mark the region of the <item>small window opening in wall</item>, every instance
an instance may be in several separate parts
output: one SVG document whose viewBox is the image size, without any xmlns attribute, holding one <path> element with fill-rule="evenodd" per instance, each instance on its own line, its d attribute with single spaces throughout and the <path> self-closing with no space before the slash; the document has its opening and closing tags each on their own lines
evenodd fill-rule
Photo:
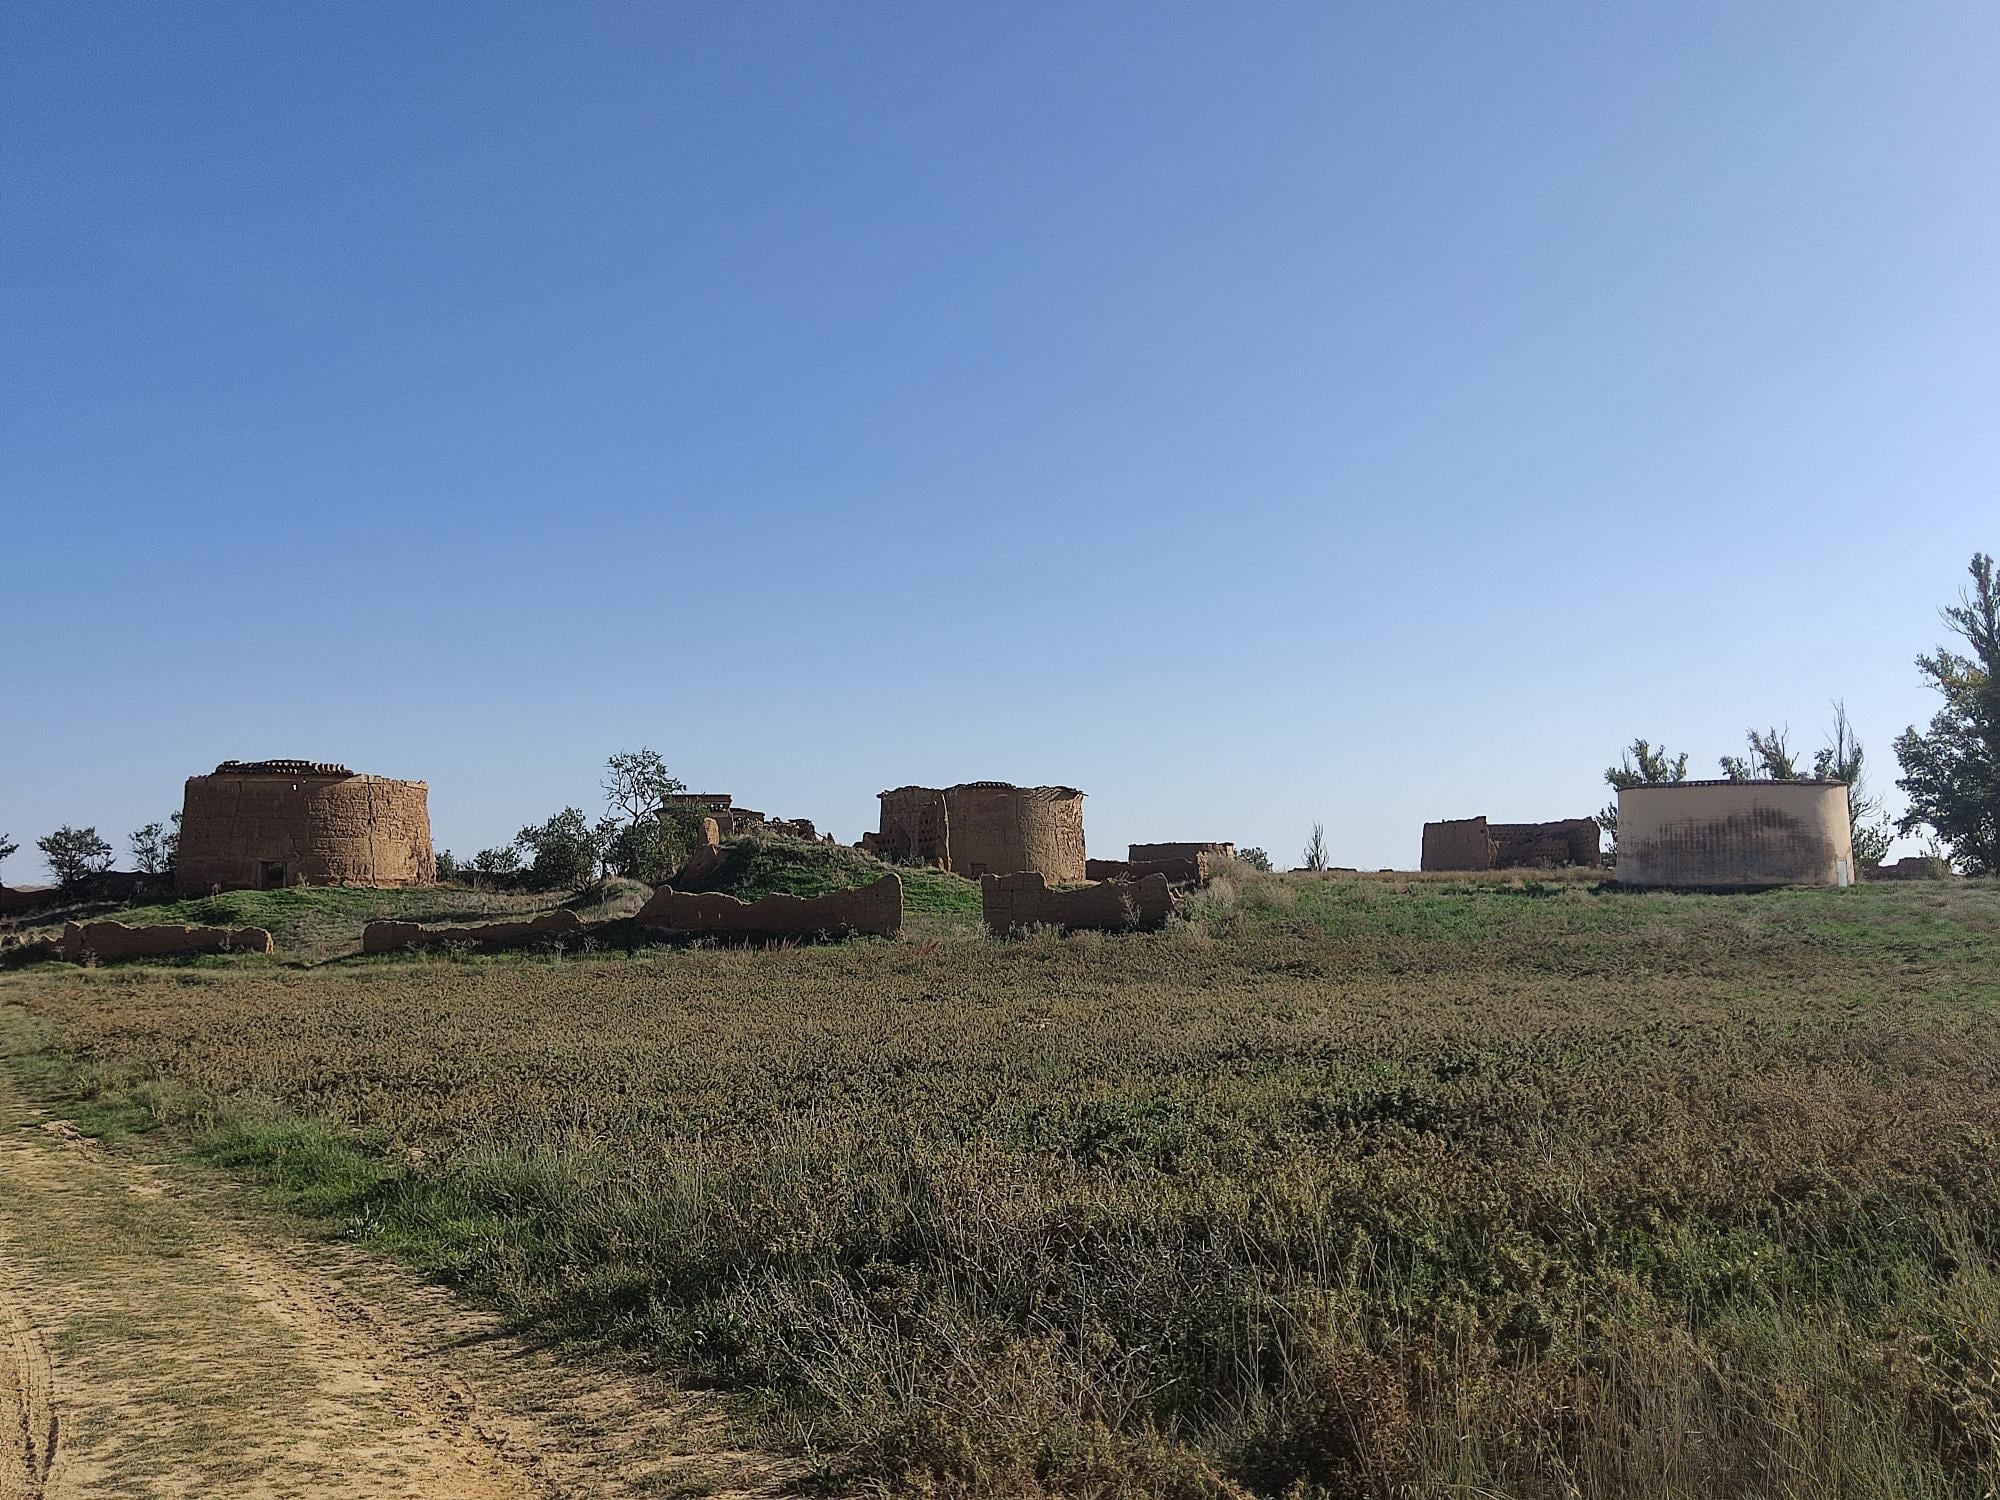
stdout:
<svg viewBox="0 0 2000 1500">
<path fill-rule="evenodd" d="M 263 861 L 260 865 L 260 887 L 267 890 L 283 889 L 286 884 L 287 868 L 283 862 Z"/>
</svg>

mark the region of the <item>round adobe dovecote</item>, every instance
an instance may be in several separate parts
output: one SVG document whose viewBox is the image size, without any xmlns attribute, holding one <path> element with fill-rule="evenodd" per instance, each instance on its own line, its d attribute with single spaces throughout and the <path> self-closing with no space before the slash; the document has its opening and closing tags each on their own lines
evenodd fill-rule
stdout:
<svg viewBox="0 0 2000 1500">
<path fill-rule="evenodd" d="M 1086 877 L 1081 791 L 1067 787 L 1023 787 L 996 781 L 980 781 L 939 789 L 909 786 L 881 793 L 881 828 L 872 845 L 890 859 L 930 864 L 973 878 L 986 874 L 1041 873 L 1051 884 L 1082 882 Z"/>
<path fill-rule="evenodd" d="M 428 814 L 428 784 L 354 773 L 343 766 L 303 761 L 227 762 L 187 781 L 175 874 L 177 890 L 194 894 L 220 888 L 279 888 L 301 884 L 389 887 L 435 883 L 435 864 Z"/>
</svg>

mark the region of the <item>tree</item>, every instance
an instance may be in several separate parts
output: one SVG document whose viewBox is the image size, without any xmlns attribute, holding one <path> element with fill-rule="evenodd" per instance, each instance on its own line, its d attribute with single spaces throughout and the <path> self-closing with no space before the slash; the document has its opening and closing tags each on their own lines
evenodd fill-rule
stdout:
<svg viewBox="0 0 2000 1500">
<path fill-rule="evenodd" d="M 1942 621 L 1971 648 L 1969 657 L 1945 647 L 1917 659 L 1918 672 L 1945 700 L 1925 734 L 1909 726 L 1893 746 L 1903 773 L 1896 784 L 1909 798 L 1909 808 L 1896 826 L 1905 835 L 1928 826 L 1963 871 L 1970 874 L 2000 873 L 2000 592 L 1991 555 L 1975 552 L 1970 565 L 1973 589 L 1960 595 L 1959 604 L 1941 610 Z"/>
<path fill-rule="evenodd" d="M 148 875 L 163 875 L 171 873 L 177 860 L 180 837 L 181 813 L 175 812 L 167 823 L 152 822 L 133 832 L 129 837 L 137 870 Z"/>
<path fill-rule="evenodd" d="M 1722 756 L 1719 763 L 1728 780 L 1740 782 L 1760 779 L 1786 781 L 1798 778 L 1796 757 L 1788 745 L 1788 730 L 1770 729 L 1760 732 L 1753 728 L 1746 731 L 1746 743 L 1751 754 L 1747 757 Z"/>
<path fill-rule="evenodd" d="M 1603 778 L 1608 785 L 1619 790 L 1632 786 L 1677 783 L 1687 780 L 1688 756 L 1685 752 L 1673 757 L 1663 744 L 1656 748 L 1646 739 L 1635 739 L 1630 748 L 1622 753 L 1620 765 L 1606 768 Z M 1617 828 L 1617 804 L 1615 799 L 1596 815 L 1596 821 L 1612 837 L 1614 860 Z"/>
<path fill-rule="evenodd" d="M 602 834 L 582 809 L 568 806 L 542 824 L 524 827 L 517 836 L 516 844 L 530 860 L 530 879 L 538 889 L 577 889 L 592 880 L 604 849 Z"/>
<path fill-rule="evenodd" d="M 646 748 L 608 756 L 603 787 L 609 810 L 596 826 L 600 855 L 608 869 L 653 884 L 665 883 L 691 856 L 702 841 L 702 808 L 670 805 L 670 799 L 686 792 L 685 783 L 672 776 L 659 752 Z"/>
<path fill-rule="evenodd" d="M 1833 704 L 1835 718 L 1825 746 L 1815 753 L 1813 779 L 1819 781 L 1838 781 L 1846 784 L 1852 841 L 1857 865 L 1867 870 L 1879 866 L 1886 856 L 1893 838 L 1893 827 L 1881 814 L 1880 800 L 1866 795 L 1863 776 L 1864 750 L 1851 725 L 1842 701 Z"/>
<path fill-rule="evenodd" d="M 460 863 L 450 849 L 437 850 L 435 857 L 435 879 L 441 883 L 448 883 L 457 879 L 460 874 Z"/>
<path fill-rule="evenodd" d="M 60 883 L 65 886 L 77 884 L 89 876 L 103 872 L 110 867 L 114 850 L 98 833 L 94 827 L 79 829 L 66 825 L 36 843 Z"/>
<path fill-rule="evenodd" d="M 19 845 L 11 840 L 10 836 L 4 833 L 0 833 L 0 863 L 18 852 Z"/>
<path fill-rule="evenodd" d="M 612 815 L 618 824 L 628 826 L 658 814 L 671 796 L 686 793 L 686 785 L 668 772 L 663 756 L 649 747 L 635 752 L 621 752 L 608 757 L 602 786 Z"/>
<path fill-rule="evenodd" d="M 1308 843 L 1302 853 L 1302 868 L 1309 871 L 1325 871 L 1330 863 L 1322 823 L 1314 822 Z"/>
<path fill-rule="evenodd" d="M 1267 852 L 1259 847 L 1249 847 L 1237 851 L 1237 859 L 1257 870 L 1268 873 L 1273 865 Z"/>
<path fill-rule="evenodd" d="M 521 862 L 521 853 L 516 845 L 510 844 L 480 851 L 472 859 L 471 868 L 477 875 L 494 876 L 511 875 L 519 870 Z"/>
</svg>

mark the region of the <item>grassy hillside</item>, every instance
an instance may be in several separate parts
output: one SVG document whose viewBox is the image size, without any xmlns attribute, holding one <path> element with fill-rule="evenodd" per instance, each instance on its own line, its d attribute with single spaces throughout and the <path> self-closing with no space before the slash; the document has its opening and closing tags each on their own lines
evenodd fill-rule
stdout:
<svg viewBox="0 0 2000 1500">
<path fill-rule="evenodd" d="M 976 882 L 935 870 L 889 865 L 856 848 L 822 842 L 753 834 L 727 843 L 722 862 L 707 878 L 690 883 L 689 889 L 723 892 L 746 900 L 775 893 L 815 896 L 870 883 L 892 870 L 902 878 L 906 912 L 927 914 L 980 913 L 980 892 Z"/>
<path fill-rule="evenodd" d="M 362 968 L 42 971 L 0 976 L 0 1001 L 31 1015 L 49 1050 L 13 1063 L 53 1087 L 65 1057 L 91 1059 L 69 1088 L 105 1120 L 190 1129 L 211 1157 L 553 1330 L 612 1339 L 756 1397 L 768 1422 L 853 1477 L 919 1494 L 1230 1497 L 1702 1495 L 1984 1496 L 2000 1471 L 2000 889 L 1984 883 L 1722 896 L 1637 895 L 1527 876 L 1513 881 L 1261 880 L 1212 892 L 1162 934 L 406 963 Z"/>
</svg>

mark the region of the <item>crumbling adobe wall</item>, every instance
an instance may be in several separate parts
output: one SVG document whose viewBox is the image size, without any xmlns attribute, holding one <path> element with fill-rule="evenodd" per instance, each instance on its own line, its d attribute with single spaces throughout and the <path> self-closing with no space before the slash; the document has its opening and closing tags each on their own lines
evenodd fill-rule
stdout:
<svg viewBox="0 0 2000 1500">
<path fill-rule="evenodd" d="M 1091 858 L 1086 860 L 1086 879 L 1091 882 L 1128 879 L 1130 874 L 1130 862 L 1126 860 L 1106 860 Z"/>
<path fill-rule="evenodd" d="M 903 924 L 903 892 L 901 878 L 892 872 L 865 886 L 809 898 L 774 893 L 748 902 L 722 894 L 682 892 L 663 886 L 632 918 L 637 924 L 667 931 L 735 936 L 796 937 L 852 933 L 893 936 Z"/>
<path fill-rule="evenodd" d="M 1917 855 L 1903 857 L 1892 863 L 1885 863 L 1866 871 L 1869 880 L 1947 880 L 1954 877 L 1949 861 L 1933 856 Z"/>
<path fill-rule="evenodd" d="M 1174 910 L 1176 899 L 1165 876 L 1156 874 L 1137 881 L 1109 881 L 1068 890 L 1052 890 L 1039 872 L 1025 872 L 981 877 L 982 915 L 989 930 L 999 935 L 1038 925 L 1114 930 L 1161 925 Z"/>
<path fill-rule="evenodd" d="M 1600 829 L 1594 819 L 1586 818 L 1524 824 L 1489 824 L 1484 816 L 1424 824 L 1421 869 L 1427 871 L 1456 871 L 1530 867 L 1601 866 Z"/>
<path fill-rule="evenodd" d="M 1137 881 L 1154 874 L 1162 875 L 1170 884 L 1178 886 L 1199 886 L 1207 884 L 1211 876 L 1211 855 L 1198 851 L 1188 856 L 1141 859 L 1127 861 L 1124 879 Z"/>
<path fill-rule="evenodd" d="M 1182 861 L 1191 860 L 1204 855 L 1212 859 L 1234 859 L 1236 851 L 1234 842 L 1224 841 L 1132 844 L 1128 846 L 1128 860 L 1134 864 L 1152 861 Z"/>
<path fill-rule="evenodd" d="M 462 944 L 488 948 L 514 947 L 544 939 L 584 935 L 590 927 L 574 911 L 563 910 L 528 919 L 451 927 L 427 927 L 415 922 L 388 920 L 369 921 L 363 931 L 363 954 L 370 954 Z"/>
<path fill-rule="evenodd" d="M 130 926 L 113 920 L 65 924 L 62 942 L 62 957 L 72 962 L 82 962 L 88 957 L 104 962 L 141 958 L 232 952 L 273 954 L 274 942 L 271 932 L 256 927 L 230 928 L 171 924 Z"/>
<path fill-rule="evenodd" d="M 187 779 L 175 877 L 177 890 L 186 894 L 222 889 L 305 884 L 386 887 L 433 884 L 435 873 L 425 783 L 354 774 L 341 767 L 302 762 L 266 762 L 249 765 L 225 762 L 214 774 Z"/>
<path fill-rule="evenodd" d="M 1429 822 L 1424 825 L 1420 868 L 1424 871 L 1483 870 L 1493 868 L 1495 851 L 1485 817 Z"/>
<path fill-rule="evenodd" d="M 946 794 L 941 789 L 907 786 L 880 793 L 879 833 L 863 838 L 863 847 L 886 860 L 899 863 L 949 869 Z"/>
<path fill-rule="evenodd" d="M 1488 832 L 1494 844 L 1494 868 L 1579 866 L 1601 867 L 1601 829 L 1593 817 L 1539 823 L 1488 825 Z"/>
</svg>

